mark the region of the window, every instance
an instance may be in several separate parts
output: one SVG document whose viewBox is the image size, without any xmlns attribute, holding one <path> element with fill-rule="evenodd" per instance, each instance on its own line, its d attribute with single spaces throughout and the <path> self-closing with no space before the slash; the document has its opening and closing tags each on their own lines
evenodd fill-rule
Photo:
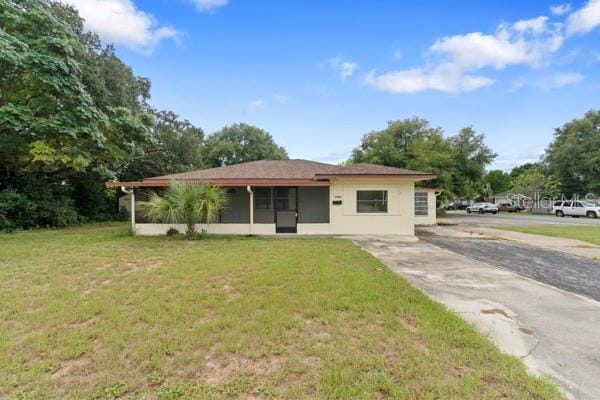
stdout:
<svg viewBox="0 0 600 400">
<path fill-rule="evenodd" d="M 371 190 L 367 191 L 357 191 L 357 213 L 386 213 L 388 209 L 388 195 L 387 191 L 376 191 Z"/>
<path fill-rule="evenodd" d="M 283 211 L 290 210 L 289 203 L 289 188 L 273 188 L 273 202 L 275 210 Z"/>
<path fill-rule="evenodd" d="M 575 202 L 573 205 L 573 207 L 583 207 L 583 204 L 579 202 Z"/>
<path fill-rule="evenodd" d="M 257 188 L 254 193 L 255 205 L 255 210 L 272 210 L 271 193 L 271 188 Z"/>
<path fill-rule="evenodd" d="M 428 193 L 426 192 L 415 192 L 415 202 L 414 206 L 415 210 L 415 215 L 418 216 L 427 216 L 428 214 Z"/>
</svg>

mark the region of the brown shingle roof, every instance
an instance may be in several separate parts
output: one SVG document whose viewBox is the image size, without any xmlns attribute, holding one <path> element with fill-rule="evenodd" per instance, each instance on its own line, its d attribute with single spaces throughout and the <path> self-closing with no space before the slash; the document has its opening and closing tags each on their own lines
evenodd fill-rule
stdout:
<svg viewBox="0 0 600 400">
<path fill-rule="evenodd" d="M 162 180 L 210 180 L 233 179 L 312 179 L 330 176 L 383 176 L 412 176 L 435 177 L 429 173 L 365 163 L 357 164 L 346 167 L 299 159 L 291 160 L 262 160 L 215 168 L 147 178 L 143 181 Z"/>
<path fill-rule="evenodd" d="M 324 174 L 319 173 L 318 175 L 392 175 L 396 176 L 401 175 L 433 175 L 429 173 L 406 169 L 365 163 L 359 163 L 344 167 L 340 167 L 337 172 L 331 174 L 323 173 Z"/>
<path fill-rule="evenodd" d="M 333 173 L 339 169 L 338 166 L 305 160 L 295 159 L 291 160 L 262 160 L 233 165 L 215 168 L 187 172 L 163 176 L 153 177 L 144 180 L 151 180 L 155 179 L 164 180 L 191 180 L 214 179 L 313 179 L 316 174 L 321 173 Z"/>
</svg>

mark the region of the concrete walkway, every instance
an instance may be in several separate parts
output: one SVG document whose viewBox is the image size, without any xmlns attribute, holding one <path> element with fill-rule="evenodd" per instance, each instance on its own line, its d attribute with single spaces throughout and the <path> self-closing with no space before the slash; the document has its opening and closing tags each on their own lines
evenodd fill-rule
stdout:
<svg viewBox="0 0 600 400">
<path fill-rule="evenodd" d="M 411 242 L 392 236 L 355 236 L 353 241 L 379 258 L 396 272 L 409 279 L 412 283 L 474 324 L 478 330 L 495 342 L 503 351 L 521 358 L 531 372 L 549 377 L 559 384 L 572 399 L 600 399 L 600 303 L 596 301 L 538 282 L 509 271 L 456 254 L 423 241 Z"/>
</svg>

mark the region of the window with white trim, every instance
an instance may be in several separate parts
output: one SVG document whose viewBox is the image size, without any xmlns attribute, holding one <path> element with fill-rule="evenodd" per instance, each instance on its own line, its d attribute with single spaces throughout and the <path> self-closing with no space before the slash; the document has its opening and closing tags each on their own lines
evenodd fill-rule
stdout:
<svg viewBox="0 0 600 400">
<path fill-rule="evenodd" d="M 427 216 L 428 214 L 428 193 L 426 192 L 415 192 L 415 202 L 414 207 L 416 216 Z"/>
<path fill-rule="evenodd" d="M 387 213 L 388 209 L 388 192 L 379 190 L 358 190 L 357 193 L 357 213 Z"/>
</svg>

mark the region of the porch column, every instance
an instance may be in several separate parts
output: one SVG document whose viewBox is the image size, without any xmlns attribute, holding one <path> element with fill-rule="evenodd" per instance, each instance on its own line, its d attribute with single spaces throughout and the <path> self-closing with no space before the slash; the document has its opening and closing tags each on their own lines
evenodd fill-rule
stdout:
<svg viewBox="0 0 600 400">
<path fill-rule="evenodd" d="M 250 204 L 249 205 L 250 215 L 250 219 L 249 234 L 252 235 L 253 233 L 253 209 L 254 205 L 253 196 L 253 192 L 251 186 L 247 186 L 247 191 L 249 194 L 249 200 Z"/>
<path fill-rule="evenodd" d="M 136 230 L 135 221 L 135 190 L 136 189 L 132 188 L 131 193 L 131 228 L 134 235 Z"/>
<path fill-rule="evenodd" d="M 121 190 L 123 193 L 130 194 L 131 196 L 130 215 L 131 213 L 131 228 L 134 235 L 135 233 L 135 190 L 134 186 L 130 191 L 128 190 L 123 186 L 121 186 Z"/>
</svg>

